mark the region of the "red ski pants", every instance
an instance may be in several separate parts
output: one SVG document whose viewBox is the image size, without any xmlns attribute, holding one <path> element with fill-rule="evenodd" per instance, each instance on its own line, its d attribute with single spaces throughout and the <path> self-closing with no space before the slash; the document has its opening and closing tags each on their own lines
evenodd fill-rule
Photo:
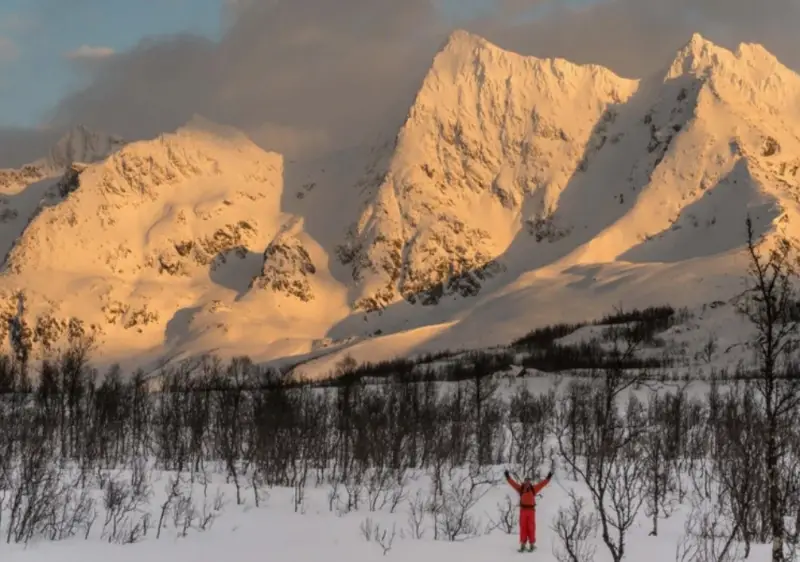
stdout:
<svg viewBox="0 0 800 562">
<path fill-rule="evenodd" d="M 536 540 L 536 516 L 535 509 L 529 508 L 520 508 L 520 545 L 528 542 L 531 544 L 535 544 Z"/>
</svg>

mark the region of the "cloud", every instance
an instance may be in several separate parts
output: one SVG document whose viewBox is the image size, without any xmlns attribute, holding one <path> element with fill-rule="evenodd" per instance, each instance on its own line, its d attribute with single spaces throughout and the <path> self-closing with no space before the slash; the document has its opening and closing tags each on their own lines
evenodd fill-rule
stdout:
<svg viewBox="0 0 800 562">
<path fill-rule="evenodd" d="M 44 156 L 47 152 L 58 139 L 62 131 L 57 130 L 44 129 L 27 129 L 12 127 L 0 127 L 0 169 L 8 167 L 17 168 L 34 160 L 39 157 Z"/>
<path fill-rule="evenodd" d="M 539 20 L 516 24 L 496 18 L 475 22 L 475 30 L 503 47 L 523 53 L 544 57 L 561 57 L 575 62 L 602 64 L 625 76 L 640 77 L 666 65 L 680 46 L 687 42 L 693 32 L 698 32 L 707 38 L 725 47 L 734 48 L 741 42 L 761 43 L 785 64 L 800 70 L 800 40 L 794 28 L 800 19 L 800 2 L 794 0 L 674 0 L 603 0 L 574 8 L 561 4 L 553 7 Z M 504 0 L 519 3 L 524 0 Z"/>
<path fill-rule="evenodd" d="M 389 114 L 403 116 L 432 57 L 448 30 L 435 26 L 436 12 L 427 0 L 338 0 L 334 3 L 320 0 L 252 0 L 228 5 L 232 19 L 228 32 L 219 43 L 189 35 L 145 42 L 131 52 L 115 55 L 113 62 L 98 70 L 90 87 L 63 100 L 52 116 L 52 124 L 63 126 L 78 123 L 115 132 L 129 138 L 147 137 L 180 126 L 195 113 L 243 129 L 269 148 L 301 154 L 305 146 L 314 153 L 332 144 L 357 142 L 378 130 Z"/>
<path fill-rule="evenodd" d="M 65 57 L 70 60 L 104 60 L 114 55 L 115 53 L 114 49 L 108 47 L 83 45 L 75 49 L 64 54 Z"/>
<path fill-rule="evenodd" d="M 19 55 L 19 50 L 15 42 L 8 37 L 0 36 L 0 64 L 11 62 L 17 59 Z"/>
<path fill-rule="evenodd" d="M 79 123 L 134 139 L 150 137 L 183 124 L 195 113 L 242 129 L 267 148 L 285 151 L 291 156 L 317 153 L 328 148 L 355 143 L 383 131 L 394 134 L 435 54 L 451 30 L 429 0 L 226 0 L 222 15 L 226 33 L 219 43 L 187 34 L 144 42 L 132 51 L 116 54 L 92 73 L 90 85 L 60 101 L 46 123 L 57 128 Z M 600 0 L 592 4 L 566 4 L 552 0 L 495 0 L 497 11 L 459 24 L 507 49 L 538 56 L 558 56 L 581 63 L 600 63 L 625 76 L 640 76 L 668 64 L 676 50 L 696 31 L 729 48 L 743 41 L 762 43 L 785 63 L 800 69 L 800 41 L 793 26 L 800 18 L 800 3 L 793 0 Z M 527 17 L 533 7 L 540 19 Z"/>
</svg>

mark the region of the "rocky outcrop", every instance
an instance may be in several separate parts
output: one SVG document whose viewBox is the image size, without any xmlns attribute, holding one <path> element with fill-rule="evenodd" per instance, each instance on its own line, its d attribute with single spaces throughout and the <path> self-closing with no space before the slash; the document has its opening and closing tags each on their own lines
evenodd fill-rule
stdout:
<svg viewBox="0 0 800 562">
<path fill-rule="evenodd" d="M 117 325 L 127 330 L 134 329 L 141 333 L 146 326 L 157 323 L 161 320 L 158 311 L 150 310 L 146 302 L 140 306 L 132 306 L 117 300 L 107 299 L 101 307 L 101 310 L 105 317 L 106 323 L 110 325 Z"/>
<path fill-rule="evenodd" d="M 67 169 L 62 177 L 56 185 L 56 190 L 59 197 L 63 198 L 67 196 L 78 189 L 80 185 L 80 174 L 86 169 L 87 165 L 79 163 L 72 163 Z"/>
<path fill-rule="evenodd" d="M 26 165 L 19 169 L 10 169 L 0 170 L 0 191 L 12 191 L 24 186 L 41 180 L 45 178 L 46 174 L 44 170 L 41 166 L 33 165 Z"/>
<path fill-rule="evenodd" d="M 0 290 L 0 348 L 12 353 L 19 359 L 23 356 L 28 360 L 42 359 L 55 354 L 70 344 L 85 343 L 96 340 L 104 334 L 102 328 L 94 323 L 88 324 L 82 319 L 75 317 L 65 317 L 53 309 L 36 314 L 28 307 L 31 296 L 24 291 L 14 291 Z"/>
<path fill-rule="evenodd" d="M 225 263 L 227 253 L 234 252 L 238 257 L 243 258 L 247 255 L 249 244 L 257 234 L 257 229 L 246 221 L 242 220 L 234 224 L 229 224 L 216 230 L 213 234 L 192 239 L 184 239 L 170 243 L 168 247 L 158 250 L 149 256 L 145 263 L 147 267 L 154 268 L 161 274 L 176 276 L 188 276 L 196 266 L 210 267 L 213 271 L 220 263 Z"/>
<path fill-rule="evenodd" d="M 250 288 L 262 290 L 269 290 L 296 298 L 303 302 L 309 302 L 315 298 L 311 287 L 310 278 L 317 273 L 317 269 L 312 260 L 307 250 L 297 236 L 290 229 L 285 229 L 276 236 L 268 246 L 263 255 L 264 262 L 261 273 L 251 281 Z"/>
</svg>

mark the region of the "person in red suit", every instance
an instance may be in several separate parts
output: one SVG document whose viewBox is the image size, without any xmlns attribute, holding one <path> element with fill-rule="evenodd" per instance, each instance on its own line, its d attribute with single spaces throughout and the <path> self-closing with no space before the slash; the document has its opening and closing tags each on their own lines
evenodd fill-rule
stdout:
<svg viewBox="0 0 800 562">
<path fill-rule="evenodd" d="M 520 512 L 519 518 L 520 526 L 520 552 L 524 551 L 526 542 L 529 546 L 529 551 L 533 551 L 536 547 L 536 496 L 544 487 L 548 485 L 552 477 L 552 470 L 548 473 L 545 479 L 535 484 L 531 482 L 530 478 L 525 478 L 522 484 L 512 479 L 507 470 L 504 474 L 508 483 L 519 494 L 520 498 L 519 506 Z"/>
</svg>

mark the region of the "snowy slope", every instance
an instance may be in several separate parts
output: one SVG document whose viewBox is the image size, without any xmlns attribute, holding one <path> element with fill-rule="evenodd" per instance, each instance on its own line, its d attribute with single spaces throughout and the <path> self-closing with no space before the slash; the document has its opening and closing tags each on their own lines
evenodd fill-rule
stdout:
<svg viewBox="0 0 800 562">
<path fill-rule="evenodd" d="M 282 156 L 263 152 L 242 134 L 197 118 L 184 128 L 153 141 L 131 143 L 102 162 L 76 172 L 73 187 L 66 197 L 44 202 L 8 256 L 3 267 L 7 294 L 24 289 L 31 316 L 46 315 L 56 320 L 48 337 L 55 340 L 67 329 L 63 319 L 77 316 L 100 337 L 108 351 L 123 357 L 130 352 L 183 344 L 190 340 L 203 344 L 221 336 L 234 340 L 247 332 L 250 318 L 258 323 L 261 335 L 292 332 L 297 319 L 324 318 L 326 309 L 336 308 L 335 291 L 326 278 L 325 255 L 296 228 L 287 228 L 292 218 L 281 211 L 284 169 Z M 321 291 L 327 297 L 300 309 L 280 309 L 286 299 L 307 303 L 291 294 L 290 271 L 279 266 L 280 254 L 273 252 L 282 239 L 317 265 L 309 290 Z M 263 284 L 272 290 L 247 291 Z"/>
<path fill-rule="evenodd" d="M 454 293 L 466 296 L 478 293 L 483 280 L 506 269 L 496 260 L 526 226 L 531 229 L 548 220 L 574 169 L 578 166 L 594 125 L 610 105 L 627 100 L 637 83 L 619 78 L 606 69 L 592 66 L 578 66 L 562 60 L 543 60 L 511 54 L 464 32 L 456 32 L 436 57 L 398 138 L 397 147 L 387 171 L 350 233 L 345 260 L 352 263 L 352 278 L 359 288 L 355 307 L 373 311 L 402 298 L 412 303 L 435 304 L 443 297 Z"/>
<path fill-rule="evenodd" d="M 67 332 L 67 318 L 77 316 L 96 331 L 107 359 L 142 362 L 212 351 L 225 356 L 245 354 L 262 361 L 326 356 L 305 366 L 307 373 L 323 373 L 346 352 L 363 361 L 441 349 L 505 344 L 536 326 L 598 317 L 620 303 L 629 307 L 666 303 L 696 307 L 732 296 L 740 287 L 745 216 L 750 212 L 760 235 L 782 230 L 795 237 L 800 165 L 800 78 L 759 46 L 743 45 L 732 53 L 695 35 L 665 66 L 638 80 L 620 78 L 605 68 L 519 56 L 462 31 L 454 33 L 436 56 L 403 125 L 371 146 L 339 152 L 313 162 L 290 162 L 260 149 L 240 133 L 197 118 L 175 133 L 128 145 L 98 163 L 75 166 L 17 233 L 2 240 L 10 247 L 0 283 L 10 315 L 19 289 L 25 292 L 28 323 L 46 314 L 46 338 L 54 341 Z M 104 153 L 111 146 L 92 140 L 76 152 L 69 141 L 46 160 L 54 166 Z"/>
<path fill-rule="evenodd" d="M 52 147 L 47 155 L 18 169 L 0 169 L 0 252 L 5 256 L 36 210 L 42 198 L 57 191 L 56 184 L 68 171 L 73 164 L 79 165 L 102 160 L 124 145 L 124 141 L 118 137 L 92 131 L 83 126 L 77 126 L 69 131 Z"/>
</svg>

